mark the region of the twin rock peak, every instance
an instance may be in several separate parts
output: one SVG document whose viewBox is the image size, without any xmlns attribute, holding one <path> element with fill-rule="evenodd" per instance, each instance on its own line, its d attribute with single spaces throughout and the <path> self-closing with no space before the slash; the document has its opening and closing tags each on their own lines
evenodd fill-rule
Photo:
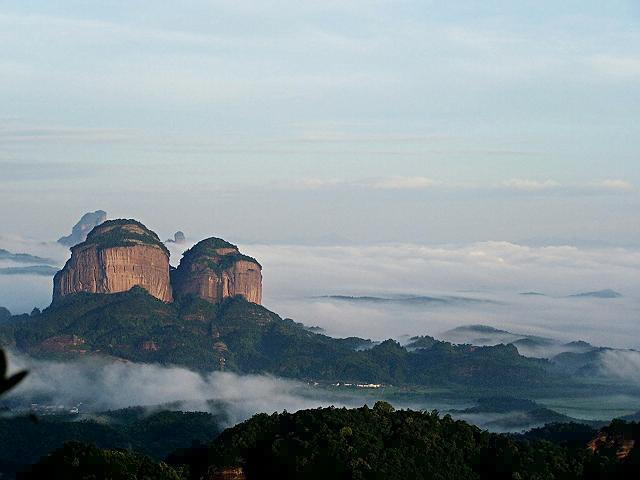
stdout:
<svg viewBox="0 0 640 480">
<path fill-rule="evenodd" d="M 169 251 L 156 234 L 137 221 L 129 219 L 108 220 L 95 227 L 87 236 L 86 240 L 71 248 L 71 257 L 54 277 L 53 302 L 67 295 L 82 292 L 107 294 L 127 291 L 136 286 L 142 287 L 155 297 L 167 303 L 186 295 L 197 296 L 213 303 L 219 302 L 225 298 L 240 295 L 251 302 L 260 304 L 262 297 L 262 267 L 255 259 L 239 252 L 238 247 L 219 238 L 212 237 L 201 241 L 185 252 L 177 269 L 169 265 Z"/>
</svg>

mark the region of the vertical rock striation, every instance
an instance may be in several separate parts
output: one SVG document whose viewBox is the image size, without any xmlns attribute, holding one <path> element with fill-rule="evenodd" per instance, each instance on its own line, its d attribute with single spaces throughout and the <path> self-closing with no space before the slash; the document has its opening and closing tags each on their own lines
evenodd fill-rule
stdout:
<svg viewBox="0 0 640 480">
<path fill-rule="evenodd" d="M 136 286 L 142 287 L 155 297 L 165 302 L 172 302 L 172 291 L 169 279 L 169 253 L 156 234 L 135 220 L 111 220 L 103 223 L 92 230 L 87 237 L 86 241 L 71 248 L 72 254 L 62 270 L 54 276 L 53 302 L 66 295 L 80 292 L 101 293 L 113 293 L 127 291 Z"/>
<path fill-rule="evenodd" d="M 261 266 L 254 258 L 241 254 L 236 246 L 221 239 L 212 237 L 204 240 L 195 245 L 184 253 L 178 268 L 171 273 L 171 282 L 176 297 L 188 295 L 194 295 L 214 303 L 218 302 L 227 297 L 240 295 L 251 302 L 260 304 L 262 299 L 262 279 Z"/>
</svg>

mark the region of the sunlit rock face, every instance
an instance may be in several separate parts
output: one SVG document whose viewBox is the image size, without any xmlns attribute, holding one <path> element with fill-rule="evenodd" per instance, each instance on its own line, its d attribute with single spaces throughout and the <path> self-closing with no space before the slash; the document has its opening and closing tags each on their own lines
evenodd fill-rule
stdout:
<svg viewBox="0 0 640 480">
<path fill-rule="evenodd" d="M 171 273 L 171 280 L 176 298 L 187 295 L 194 295 L 211 302 L 216 303 L 228 297 L 239 295 L 251 302 L 260 304 L 262 299 L 262 267 L 256 260 L 239 252 L 238 247 L 221 239 L 212 237 L 201 241 L 185 252 L 178 268 Z"/>
<path fill-rule="evenodd" d="M 173 298 L 169 277 L 169 253 L 156 234 L 135 220 L 112 220 L 103 223 L 92 230 L 85 241 L 71 248 L 72 254 L 62 270 L 54 276 L 53 302 L 66 295 L 82 292 L 97 293 L 116 293 L 130 290 L 133 286 L 141 286 L 153 296 L 165 302 L 171 302 Z"/>
</svg>

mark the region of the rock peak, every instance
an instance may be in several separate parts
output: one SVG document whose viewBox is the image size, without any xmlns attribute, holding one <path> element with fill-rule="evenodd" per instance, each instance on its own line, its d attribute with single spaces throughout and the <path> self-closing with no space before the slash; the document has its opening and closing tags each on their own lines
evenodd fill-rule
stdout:
<svg viewBox="0 0 640 480">
<path fill-rule="evenodd" d="M 72 247 L 72 251 L 85 248 L 89 246 L 95 246 L 100 249 L 141 245 L 146 245 L 159 247 L 169 258 L 170 252 L 160 239 L 157 234 L 149 229 L 139 221 L 132 219 L 117 219 L 106 221 L 99 225 L 89 232 L 85 241 Z"/>
<path fill-rule="evenodd" d="M 107 216 L 106 212 L 102 210 L 95 210 L 97 211 L 85 213 L 81 218 L 74 226 L 70 235 L 62 237 L 56 242 L 70 247 L 84 241 L 91 230 L 105 221 Z"/>
<path fill-rule="evenodd" d="M 169 279 L 169 251 L 156 234 L 138 221 L 130 219 L 108 220 L 93 229 L 87 236 L 85 241 L 71 248 L 72 255 L 63 268 L 54 277 L 53 301 L 63 296 L 79 292 L 100 293 L 115 293 L 129 290 L 135 286 L 140 286 L 157 298 L 166 302 L 172 301 L 172 291 Z"/>
<path fill-rule="evenodd" d="M 169 251 L 157 234 L 138 221 L 131 219 L 108 220 L 92 229 L 84 241 L 71 247 L 72 255 L 63 268 L 54 276 L 53 302 L 66 295 L 82 292 L 108 294 L 127 291 L 135 287 L 141 287 L 153 296 L 165 302 L 172 302 L 174 296 L 179 297 L 191 295 L 216 303 L 228 297 L 241 296 L 251 302 L 260 304 L 262 297 L 262 268 L 257 260 L 241 253 L 237 246 L 217 237 L 211 237 L 199 242 L 185 252 L 177 269 L 169 267 Z"/>
<path fill-rule="evenodd" d="M 262 291 L 262 281 L 261 266 L 256 259 L 240 253 L 238 247 L 220 238 L 211 237 L 199 242 L 184 253 L 178 268 L 172 272 L 171 279 L 176 296 L 194 295 L 214 303 L 218 302 L 230 296 L 241 295 L 250 302 L 261 303 Z"/>
</svg>

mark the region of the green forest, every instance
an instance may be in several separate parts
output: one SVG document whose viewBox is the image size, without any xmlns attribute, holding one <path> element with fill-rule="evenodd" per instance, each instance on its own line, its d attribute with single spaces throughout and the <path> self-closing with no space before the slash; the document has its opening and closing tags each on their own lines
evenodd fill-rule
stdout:
<svg viewBox="0 0 640 480">
<path fill-rule="evenodd" d="M 141 427 L 136 412 L 125 422 L 119 440 L 106 440 L 107 434 L 95 427 L 82 438 L 78 432 L 66 432 L 69 441 L 20 471 L 17 478 L 30 479 L 175 479 L 185 480 L 225 478 L 248 479 L 290 478 L 295 479 L 504 479 L 579 479 L 636 478 L 640 470 L 640 424 L 615 421 L 598 431 L 575 423 L 549 425 L 520 435 L 491 433 L 434 411 L 396 410 L 387 402 L 377 402 L 374 406 L 351 409 L 329 407 L 289 413 L 260 414 L 217 435 L 216 426 L 210 422 L 210 441 L 189 442 L 189 434 L 204 435 L 201 423 L 214 420 L 201 414 L 163 414 L 145 421 L 146 427 Z M 149 446 L 174 431 L 181 421 L 185 423 L 172 440 L 163 445 Z M 167 453 L 167 446 L 175 446 L 182 442 L 183 446 Z M 13 430 L 19 442 L 22 430 Z"/>
<path fill-rule="evenodd" d="M 82 293 L 65 297 L 41 312 L 11 317 L 0 324 L 0 344 L 39 358 L 64 359 L 94 355 L 122 358 L 138 362 L 180 365 L 199 371 L 224 370 L 240 373 L 265 373 L 307 381 L 373 383 L 393 385 L 444 386 L 509 390 L 515 388 L 538 389 L 567 388 L 573 384 L 568 377 L 554 371 L 548 361 L 520 356 L 513 344 L 482 347 L 452 344 L 427 337 L 416 338 L 414 344 L 403 346 L 391 339 L 377 344 L 363 338 L 336 339 L 317 333 L 290 319 L 285 319 L 259 305 L 248 302 L 241 297 L 229 298 L 217 306 L 191 296 L 167 305 L 152 297 L 143 288 L 135 287 L 128 292 L 106 295 Z"/>
</svg>

